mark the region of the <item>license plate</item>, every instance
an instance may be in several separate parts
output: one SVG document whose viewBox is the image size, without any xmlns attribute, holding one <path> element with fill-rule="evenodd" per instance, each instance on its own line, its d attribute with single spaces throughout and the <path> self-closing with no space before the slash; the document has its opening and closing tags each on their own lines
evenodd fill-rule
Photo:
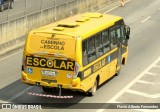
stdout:
<svg viewBox="0 0 160 112">
<path fill-rule="evenodd" d="M 56 71 L 51 71 L 45 70 L 41 70 L 43 76 L 45 76 L 56 77 L 57 74 Z"/>
</svg>

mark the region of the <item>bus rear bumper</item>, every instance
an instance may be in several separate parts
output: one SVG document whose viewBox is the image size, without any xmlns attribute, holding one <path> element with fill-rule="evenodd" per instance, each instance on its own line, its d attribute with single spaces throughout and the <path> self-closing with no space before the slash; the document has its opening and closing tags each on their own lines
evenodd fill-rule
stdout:
<svg viewBox="0 0 160 112">
<path fill-rule="evenodd" d="M 26 84 L 33 85 L 34 87 L 34 85 L 38 86 L 42 86 L 50 88 L 55 88 L 53 87 L 59 88 L 60 85 L 61 87 L 61 88 L 74 90 L 83 91 L 82 88 L 81 84 L 80 83 L 80 78 L 73 79 L 71 83 L 69 84 L 54 83 L 52 82 L 39 81 L 30 79 L 28 78 L 26 73 L 23 71 L 22 72 L 22 76 L 21 81 Z"/>
</svg>

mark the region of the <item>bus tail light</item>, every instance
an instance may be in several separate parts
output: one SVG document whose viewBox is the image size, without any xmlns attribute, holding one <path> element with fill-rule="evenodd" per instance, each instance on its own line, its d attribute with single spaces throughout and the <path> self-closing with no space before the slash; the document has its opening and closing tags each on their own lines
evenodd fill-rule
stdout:
<svg viewBox="0 0 160 112">
<path fill-rule="evenodd" d="M 74 74 L 73 79 L 76 79 L 78 75 L 80 66 L 79 65 L 76 61 L 75 63 L 74 70 Z"/>
<path fill-rule="evenodd" d="M 22 76 L 22 80 L 26 80 L 26 77 Z"/>
</svg>

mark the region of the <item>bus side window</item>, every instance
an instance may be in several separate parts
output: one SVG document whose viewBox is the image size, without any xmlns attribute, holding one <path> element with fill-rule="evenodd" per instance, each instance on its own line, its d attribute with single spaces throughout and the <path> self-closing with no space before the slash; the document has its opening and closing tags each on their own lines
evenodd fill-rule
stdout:
<svg viewBox="0 0 160 112">
<path fill-rule="evenodd" d="M 121 29 L 119 27 L 117 30 L 117 38 L 120 39 L 122 38 L 121 33 Z"/>
<path fill-rule="evenodd" d="M 95 37 L 93 36 L 94 37 L 90 37 L 88 40 L 88 59 L 89 63 L 96 59 L 95 45 Z"/>
<path fill-rule="evenodd" d="M 106 53 L 110 51 L 110 44 L 109 35 L 109 31 L 108 30 L 104 30 L 103 32 L 102 30 L 102 36 L 103 48 L 103 52 Z"/>
<path fill-rule="evenodd" d="M 110 38 L 111 42 L 111 49 L 113 49 L 117 47 L 117 35 L 118 37 L 117 31 L 118 30 L 114 29 L 110 31 L 110 36 L 111 40 Z"/>
<path fill-rule="evenodd" d="M 103 51 L 102 42 L 102 37 L 101 33 L 99 33 L 95 36 L 95 40 L 96 52 L 97 58 L 103 55 Z"/>
<path fill-rule="evenodd" d="M 125 40 L 125 34 L 126 36 L 125 32 L 126 33 L 125 29 L 125 25 L 123 20 L 121 20 L 117 22 L 116 23 L 115 27 L 116 25 L 117 37 L 118 42 L 123 43 L 127 40 Z"/>
<path fill-rule="evenodd" d="M 87 50 L 87 40 L 84 40 L 82 43 L 82 53 L 83 57 L 82 55 L 83 61 L 83 66 L 87 65 L 88 63 Z"/>
<path fill-rule="evenodd" d="M 117 43 L 119 46 L 119 43 L 122 43 L 122 36 L 121 27 L 118 27 L 117 30 Z"/>
<path fill-rule="evenodd" d="M 121 33 L 122 43 L 126 42 L 125 41 L 125 34 L 126 36 L 125 26 L 123 26 L 125 25 L 121 26 Z"/>
</svg>

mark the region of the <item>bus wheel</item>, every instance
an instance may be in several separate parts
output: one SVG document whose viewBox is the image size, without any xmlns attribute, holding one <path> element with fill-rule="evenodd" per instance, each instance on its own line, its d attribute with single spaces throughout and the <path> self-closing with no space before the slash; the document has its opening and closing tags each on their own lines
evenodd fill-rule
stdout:
<svg viewBox="0 0 160 112">
<path fill-rule="evenodd" d="M 45 92 L 52 92 L 53 90 L 53 88 L 50 88 L 42 86 L 42 90 Z"/>
<path fill-rule="evenodd" d="M 97 90 L 97 80 L 95 80 L 95 82 L 93 86 L 88 93 L 89 96 L 94 96 Z"/>
<path fill-rule="evenodd" d="M 120 74 L 121 69 L 121 65 L 120 64 L 120 69 L 116 72 L 115 76 L 119 76 Z"/>
<path fill-rule="evenodd" d="M 122 69 L 119 69 L 115 75 L 115 76 L 119 76 L 120 74 L 120 70 Z"/>
</svg>

